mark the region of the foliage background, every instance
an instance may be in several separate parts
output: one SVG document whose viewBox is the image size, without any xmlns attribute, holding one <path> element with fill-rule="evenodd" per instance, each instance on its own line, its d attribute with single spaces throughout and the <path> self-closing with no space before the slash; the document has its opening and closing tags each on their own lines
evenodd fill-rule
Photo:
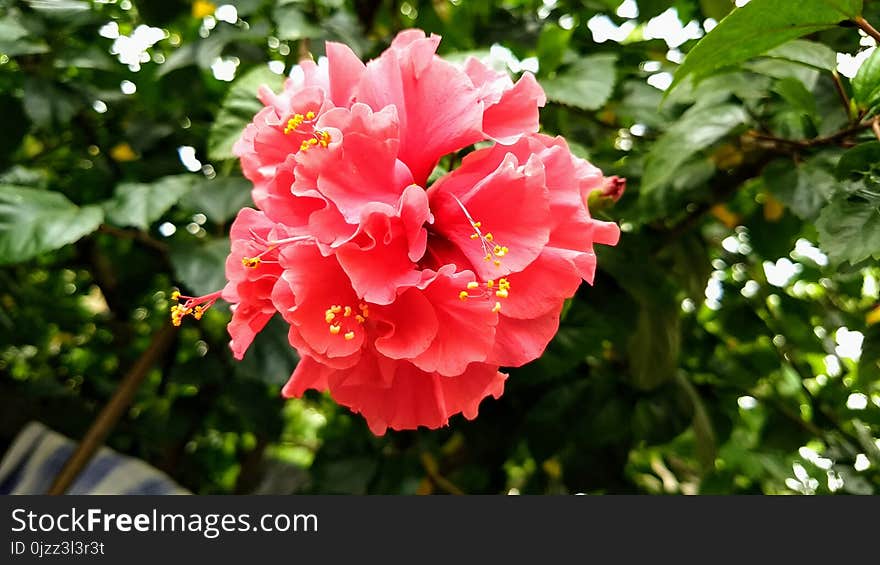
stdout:
<svg viewBox="0 0 880 565">
<path fill-rule="evenodd" d="M 852 82 L 834 69 L 870 44 L 857 17 L 880 23 L 878 2 L 757 0 L 715 29 L 676 76 L 677 86 L 664 98 L 663 88 L 700 35 L 734 8 L 730 0 L 641 0 L 622 3 L 618 0 L 405 0 L 240 0 L 222 8 L 201 0 L 0 0 L 0 429 L 0 453 L 24 424 L 35 418 L 74 438 L 81 437 L 124 374 L 168 320 L 170 290 L 206 293 L 221 287 L 229 220 L 249 201 L 248 186 L 230 152 L 231 143 L 259 106 L 252 94 L 257 83 L 280 85 L 280 75 L 308 52 L 320 57 L 325 39 L 345 42 L 365 59 L 377 55 L 400 28 L 419 27 L 442 35 L 441 53 L 452 59 L 475 53 L 515 73 L 534 67 L 551 100 L 541 115 L 545 132 L 565 135 L 577 153 L 629 181 L 623 200 L 591 202 L 594 214 L 620 222 L 625 232 L 617 249 L 601 249 L 596 284 L 583 286 L 565 310 L 559 334 L 540 360 L 512 372 L 502 399 L 485 401 L 475 422 L 455 417 L 448 428 L 371 436 L 363 420 L 318 394 L 283 402 L 278 393 L 296 361 L 281 324 L 270 324 L 242 363 L 233 362 L 226 345 L 227 310 L 215 306 L 199 324 L 189 319 L 153 370 L 107 443 L 121 451 L 147 460 L 195 493 L 575 493 L 875 493 L 880 487 L 880 326 L 875 326 L 880 275 L 879 143 L 871 128 L 880 80 L 880 59 L 869 58 Z M 657 38 L 658 21 L 678 33 Z"/>
</svg>

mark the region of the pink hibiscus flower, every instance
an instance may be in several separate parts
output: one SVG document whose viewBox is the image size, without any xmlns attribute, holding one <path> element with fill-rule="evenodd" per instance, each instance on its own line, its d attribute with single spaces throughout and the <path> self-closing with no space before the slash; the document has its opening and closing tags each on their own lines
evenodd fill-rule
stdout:
<svg viewBox="0 0 880 565">
<path fill-rule="evenodd" d="M 264 105 L 235 146 L 246 177 L 254 183 L 253 198 L 258 210 L 244 208 L 232 225 L 226 289 L 203 298 L 188 298 L 172 312 L 176 324 L 187 314 L 198 314 L 220 296 L 234 305 L 229 328 L 232 352 L 240 360 L 255 336 L 277 311 L 289 325 L 289 341 L 302 358 L 282 393 L 299 397 L 308 389 L 327 391 L 337 402 L 364 416 L 372 432 L 442 426 L 456 413 L 473 419 L 483 398 L 501 396 L 507 375 L 499 368 L 520 366 L 539 357 L 557 330 L 562 306 L 584 279 L 591 283 L 596 269 L 593 243 L 616 245 L 620 232 L 615 224 L 591 219 L 586 200 L 592 191 L 621 193 L 624 183 L 571 154 L 565 140 L 538 134 L 538 110 L 545 102 L 544 92 L 528 72 L 516 82 L 471 58 L 460 68 L 435 55 L 440 38 L 410 29 L 398 35 L 389 49 L 365 65 L 344 45 L 328 43 L 326 60 L 302 62 L 279 95 L 263 87 L 258 94 Z M 460 165 L 429 186 L 427 181 L 441 158 L 488 140 L 490 146 L 467 153 Z"/>
</svg>

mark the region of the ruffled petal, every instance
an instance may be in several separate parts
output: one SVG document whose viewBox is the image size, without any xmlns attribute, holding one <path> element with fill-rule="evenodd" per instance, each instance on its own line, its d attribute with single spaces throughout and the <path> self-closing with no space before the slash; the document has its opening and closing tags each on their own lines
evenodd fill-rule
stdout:
<svg viewBox="0 0 880 565">
<path fill-rule="evenodd" d="M 470 271 L 455 272 L 454 266 L 450 265 L 444 267 L 424 285 L 424 294 L 433 306 L 438 323 L 438 330 L 435 338 L 426 351 L 412 359 L 413 363 L 422 370 L 452 376 L 461 374 L 470 363 L 485 361 L 492 347 L 497 319 L 497 313 L 493 312 L 494 300 L 474 299 L 461 299 L 460 294 L 475 277 Z"/>
<path fill-rule="evenodd" d="M 441 157 L 481 140 L 482 107 L 477 90 L 462 69 L 433 55 L 440 40 L 437 36 L 426 37 L 420 30 L 410 30 L 399 35 L 390 48 L 378 58 L 368 63 L 358 88 L 357 101 L 365 103 L 378 110 L 390 105 L 396 107 L 399 115 L 401 131 L 400 159 L 408 166 L 417 184 L 424 186 L 431 172 Z"/>
<path fill-rule="evenodd" d="M 537 257 L 549 239 L 551 219 L 543 167 L 539 160 L 532 158 L 520 167 L 514 154 L 507 154 L 499 166 L 484 178 L 476 181 L 474 172 L 463 163 L 461 168 L 445 176 L 429 190 L 429 197 L 436 220 L 435 229 L 459 248 L 468 259 L 480 278 L 484 280 L 497 278 L 523 269 Z M 490 241 L 488 235 L 478 239 L 472 222 L 479 222 L 480 234 L 492 234 Z M 507 248 L 503 256 L 493 253 L 495 246 Z M 478 157 L 469 161 L 475 165 Z"/>
</svg>

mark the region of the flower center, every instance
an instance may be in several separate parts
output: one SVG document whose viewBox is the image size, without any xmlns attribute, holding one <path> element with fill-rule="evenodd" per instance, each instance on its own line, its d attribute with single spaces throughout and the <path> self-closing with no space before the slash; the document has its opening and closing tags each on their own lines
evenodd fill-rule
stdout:
<svg viewBox="0 0 880 565">
<path fill-rule="evenodd" d="M 328 325 L 329 332 L 334 335 L 341 335 L 346 340 L 351 340 L 355 338 L 355 331 L 359 326 L 363 326 L 369 316 L 369 306 L 362 302 L 358 306 L 359 313 L 355 313 L 354 309 L 347 305 L 333 305 L 325 311 L 325 321 Z"/>
<path fill-rule="evenodd" d="M 508 298 L 510 289 L 510 282 L 505 278 L 501 278 L 497 282 L 491 279 L 482 284 L 476 281 L 469 282 L 465 290 L 460 291 L 459 295 L 459 299 L 463 301 L 470 299 L 484 299 L 493 300 L 493 298 L 504 299 Z M 495 300 L 492 308 L 492 312 L 496 313 L 501 311 L 501 301 Z"/>
<path fill-rule="evenodd" d="M 502 258 L 510 251 L 507 247 L 499 244 L 491 232 L 482 233 L 482 223 L 474 219 L 460 200 L 453 194 L 449 194 L 457 203 L 468 220 L 474 232 L 469 238 L 479 241 L 483 251 L 485 261 L 492 261 L 495 266 L 498 267 L 502 264 Z"/>
<path fill-rule="evenodd" d="M 306 151 L 312 147 L 317 146 L 327 148 L 331 139 L 328 132 L 314 128 L 317 117 L 314 111 L 310 111 L 305 114 L 296 113 L 288 121 L 283 131 L 285 135 L 292 133 L 308 136 L 300 145 L 300 151 Z"/>
</svg>

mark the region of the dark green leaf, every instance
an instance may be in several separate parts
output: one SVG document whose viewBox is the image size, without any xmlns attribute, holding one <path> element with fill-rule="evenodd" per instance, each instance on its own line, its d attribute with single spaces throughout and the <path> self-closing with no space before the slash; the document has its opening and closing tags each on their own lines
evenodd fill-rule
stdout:
<svg viewBox="0 0 880 565">
<path fill-rule="evenodd" d="M 733 129 L 747 121 L 748 116 L 740 106 L 729 104 L 720 106 L 695 108 L 685 113 L 654 145 L 647 156 L 641 191 L 649 192 L 671 181 L 679 167 L 685 163 L 690 157 L 714 143 Z"/>
<path fill-rule="evenodd" d="M 639 390 L 652 390 L 673 378 L 677 371 L 680 346 L 680 315 L 674 305 L 666 307 L 655 304 L 643 304 L 639 314 L 635 331 L 629 342 L 629 358 L 633 385 Z"/>
<path fill-rule="evenodd" d="M 765 54 L 766 57 L 782 59 L 824 71 L 833 71 L 837 69 L 836 52 L 824 44 L 806 40 L 795 39 L 770 50 Z"/>
<path fill-rule="evenodd" d="M 572 29 L 565 29 L 553 23 L 544 25 L 538 40 L 537 51 L 542 76 L 549 76 L 557 69 L 562 62 L 566 50 L 574 30 Z"/>
<path fill-rule="evenodd" d="M 806 88 L 802 82 L 794 78 L 785 78 L 776 82 L 774 90 L 777 93 L 790 105 L 797 110 L 809 116 L 813 117 L 817 115 L 816 100 L 810 91 Z"/>
<path fill-rule="evenodd" d="M 311 24 L 301 10 L 291 4 L 277 6 L 274 12 L 274 16 L 278 38 L 284 40 L 299 40 L 305 38 L 315 37 L 320 34 L 320 30 Z"/>
<path fill-rule="evenodd" d="M 230 250 L 230 242 L 226 237 L 209 241 L 203 245 L 193 244 L 188 245 L 180 244 L 174 246 L 171 251 L 171 262 L 177 279 L 196 295 L 204 295 L 222 289 L 225 285 L 225 262 Z"/>
<path fill-rule="evenodd" d="M 762 54 L 788 41 L 835 26 L 840 22 L 861 15 L 862 0 L 818 0 L 807 2 L 793 2 L 789 0 L 753 0 L 746 5 L 733 11 L 694 47 L 676 73 L 670 90 L 691 74 L 700 79 L 726 67 L 732 66 Z"/>
<path fill-rule="evenodd" d="M 611 54 L 599 54 L 582 58 L 552 78 L 540 81 L 550 101 L 587 110 L 595 110 L 602 107 L 608 99 L 613 91 L 616 79 L 615 64 L 618 56 Z"/>
<path fill-rule="evenodd" d="M 192 188 L 182 199 L 180 205 L 195 211 L 204 213 L 212 222 L 221 224 L 235 216 L 240 209 L 251 204 L 251 182 L 241 177 L 218 177 L 212 180 L 205 179 L 198 182 Z"/>
<path fill-rule="evenodd" d="M 806 162 L 796 167 L 791 161 L 781 160 L 771 163 L 764 171 L 762 179 L 773 195 L 787 206 L 799 217 L 803 219 L 813 220 L 832 195 L 837 183 L 831 171 L 834 168 L 821 157 Z"/>
<path fill-rule="evenodd" d="M 77 207 L 60 193 L 7 185 L 0 185 L 0 265 L 24 261 L 41 253 L 59 248 L 74 242 L 97 229 L 103 219 L 102 209 L 96 206 Z"/>
<path fill-rule="evenodd" d="M 176 175 L 163 178 L 151 183 L 124 183 L 117 186 L 114 198 L 104 204 L 108 222 L 118 226 L 129 226 L 147 230 L 152 222 L 158 219 L 180 199 L 192 186 L 196 178 L 192 175 Z"/>
<path fill-rule="evenodd" d="M 876 201 L 852 200 L 843 195 L 834 198 L 822 211 L 816 223 L 816 227 L 819 233 L 819 245 L 835 265 L 845 261 L 854 264 L 870 257 L 880 258 L 880 208 Z"/>
<path fill-rule="evenodd" d="M 853 99 L 862 109 L 873 109 L 880 101 L 880 53 L 876 49 L 862 64 L 852 80 L 853 95 Z"/>
<path fill-rule="evenodd" d="M 282 77 L 272 72 L 265 66 L 260 66 L 241 76 L 233 83 L 211 128 L 208 140 L 208 155 L 210 159 L 220 160 L 233 158 L 232 148 L 246 126 L 263 106 L 257 98 L 257 89 L 264 84 L 277 91 L 282 83 Z"/>
</svg>

